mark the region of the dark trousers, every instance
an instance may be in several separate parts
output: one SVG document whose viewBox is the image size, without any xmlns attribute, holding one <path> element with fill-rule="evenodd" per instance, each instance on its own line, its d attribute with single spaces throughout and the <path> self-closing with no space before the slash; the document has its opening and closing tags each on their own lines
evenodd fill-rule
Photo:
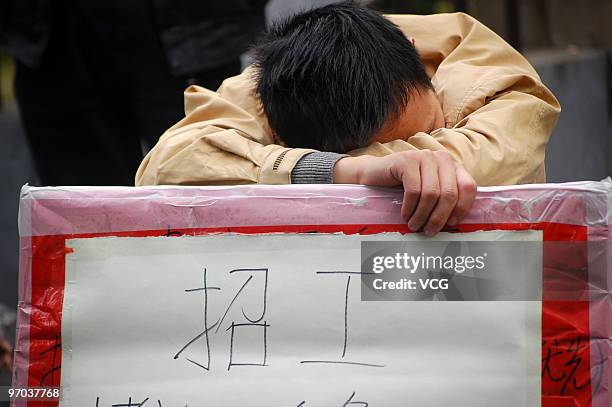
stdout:
<svg viewBox="0 0 612 407">
<path fill-rule="evenodd" d="M 133 185 L 135 172 L 145 152 L 153 146 L 164 131 L 183 117 L 183 91 L 188 84 L 193 83 L 215 90 L 224 78 L 240 73 L 240 61 L 236 60 L 213 70 L 196 73 L 190 78 L 175 78 L 170 73 L 164 53 L 145 2 L 131 1 L 126 12 L 125 7 L 117 13 L 91 15 L 79 8 L 55 9 L 50 40 L 40 66 L 34 69 L 18 63 L 15 84 L 22 119 L 37 171 L 42 185 Z"/>
</svg>

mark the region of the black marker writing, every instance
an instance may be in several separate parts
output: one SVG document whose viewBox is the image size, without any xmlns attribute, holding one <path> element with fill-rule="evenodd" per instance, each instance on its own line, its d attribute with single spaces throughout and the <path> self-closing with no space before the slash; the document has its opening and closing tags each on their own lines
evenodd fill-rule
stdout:
<svg viewBox="0 0 612 407">
<path fill-rule="evenodd" d="M 56 333 L 55 338 L 53 345 L 39 353 L 39 357 L 52 351 L 51 363 L 51 367 L 43 374 L 39 383 L 41 385 L 48 385 L 55 386 L 55 372 L 61 368 L 61 363 L 56 364 L 57 358 L 57 353 L 61 346 L 61 342 L 58 335 Z M 50 376 L 50 381 L 45 381 L 49 378 Z"/>
<path fill-rule="evenodd" d="M 302 364 L 334 364 L 351 365 L 369 367 L 384 367 L 385 365 L 352 361 L 345 360 L 349 341 L 349 304 L 350 288 L 352 280 L 351 279 L 352 275 L 361 275 L 361 272 L 347 271 L 318 271 L 316 275 L 337 275 L 346 276 L 346 284 L 344 285 L 343 308 L 343 327 L 344 333 L 343 338 L 342 349 L 340 353 L 340 360 L 304 360 L 299 362 Z"/>
<path fill-rule="evenodd" d="M 212 367 L 210 334 L 225 334 L 229 331 L 229 358 L 227 370 L 230 370 L 232 366 L 267 366 L 267 331 L 270 325 L 266 322 L 261 323 L 266 314 L 267 302 L 268 268 L 243 268 L 230 270 L 229 275 L 239 275 L 236 273 L 250 273 L 228 304 L 223 313 L 216 322 L 210 325 L 208 304 L 209 298 L 209 291 L 221 291 L 221 288 L 208 286 L 207 278 L 208 272 L 205 267 L 203 275 L 203 286 L 184 290 L 187 292 L 202 292 L 204 296 L 204 308 L 203 313 L 204 329 L 182 346 L 173 358 L 178 359 L 184 351 L 197 341 L 204 337 L 206 361 L 197 361 L 189 358 L 185 359 L 207 371 Z M 261 311 L 255 313 L 256 317 L 248 316 L 243 306 L 241 309 L 241 315 L 247 322 L 231 320 L 226 329 L 224 323 L 229 317 L 230 311 L 238 301 L 248 287 L 252 285 L 256 275 L 261 276 L 263 280 L 261 297 L 262 301 Z M 261 357 L 256 357 L 257 360 L 246 361 L 242 360 L 236 360 L 236 338 L 240 332 L 244 332 L 248 329 L 257 329 L 261 330 L 263 345 L 263 351 Z M 225 329 L 220 331 L 222 325 Z"/>
<path fill-rule="evenodd" d="M 578 383 L 576 374 L 583 361 L 579 355 L 581 338 L 569 339 L 564 346 L 557 338 L 553 341 L 544 341 L 543 346 L 546 354 L 542 360 L 543 364 L 542 375 L 543 379 L 561 383 L 559 395 L 563 396 L 570 385 L 576 390 L 581 390 L 590 384 L 590 379 L 582 383 Z M 552 366 L 555 361 L 555 365 L 556 369 Z M 560 371 L 556 374 L 555 375 L 555 371 Z"/>
</svg>

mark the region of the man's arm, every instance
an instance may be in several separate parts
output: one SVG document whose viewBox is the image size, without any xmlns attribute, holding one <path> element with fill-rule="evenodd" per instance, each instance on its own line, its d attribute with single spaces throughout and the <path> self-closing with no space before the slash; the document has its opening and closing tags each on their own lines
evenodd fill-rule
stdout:
<svg viewBox="0 0 612 407">
<path fill-rule="evenodd" d="M 216 93 L 198 86 L 191 86 L 185 92 L 185 107 L 186 117 L 165 132 L 156 145 L 143 160 L 136 174 L 135 181 L 136 186 L 165 184 L 184 185 L 222 185 L 255 183 L 270 184 L 291 184 L 291 172 L 297 161 L 303 156 L 314 151 L 309 149 L 287 148 L 274 140 L 260 105 L 254 93 L 251 70 L 247 69 L 240 75 L 227 79 Z"/>
</svg>

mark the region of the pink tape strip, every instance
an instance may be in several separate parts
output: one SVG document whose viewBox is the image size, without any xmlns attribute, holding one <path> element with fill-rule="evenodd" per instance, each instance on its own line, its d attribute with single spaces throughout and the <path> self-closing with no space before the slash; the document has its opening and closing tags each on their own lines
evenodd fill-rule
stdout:
<svg viewBox="0 0 612 407">
<path fill-rule="evenodd" d="M 24 187 L 22 194 L 22 209 L 31 204 L 31 219 L 20 217 L 20 236 L 115 232 L 141 230 L 162 229 L 170 225 L 174 228 L 283 225 L 375 223 L 390 224 L 402 223 L 400 212 L 402 193 L 396 189 L 377 189 L 360 186 L 275 186 L 132 188 L 34 188 Z M 534 185 L 495 189 L 484 189 L 479 192 L 473 209 L 463 223 L 527 223 L 544 221 L 578 225 L 589 224 L 604 224 L 607 215 L 605 183 L 585 183 L 578 186 Z M 587 212 L 586 202 L 602 211 Z M 244 205 L 245 198 L 249 198 L 249 205 Z"/>
</svg>

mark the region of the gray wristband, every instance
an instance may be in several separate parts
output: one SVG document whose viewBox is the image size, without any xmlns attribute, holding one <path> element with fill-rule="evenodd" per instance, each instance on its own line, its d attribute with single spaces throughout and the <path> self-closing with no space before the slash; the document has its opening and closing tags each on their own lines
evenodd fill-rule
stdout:
<svg viewBox="0 0 612 407">
<path fill-rule="evenodd" d="M 313 152 L 305 155 L 297 162 L 291 173 L 291 180 L 292 184 L 329 184 L 333 183 L 333 170 L 335 163 L 340 159 L 349 155 L 329 152 Z"/>
</svg>

